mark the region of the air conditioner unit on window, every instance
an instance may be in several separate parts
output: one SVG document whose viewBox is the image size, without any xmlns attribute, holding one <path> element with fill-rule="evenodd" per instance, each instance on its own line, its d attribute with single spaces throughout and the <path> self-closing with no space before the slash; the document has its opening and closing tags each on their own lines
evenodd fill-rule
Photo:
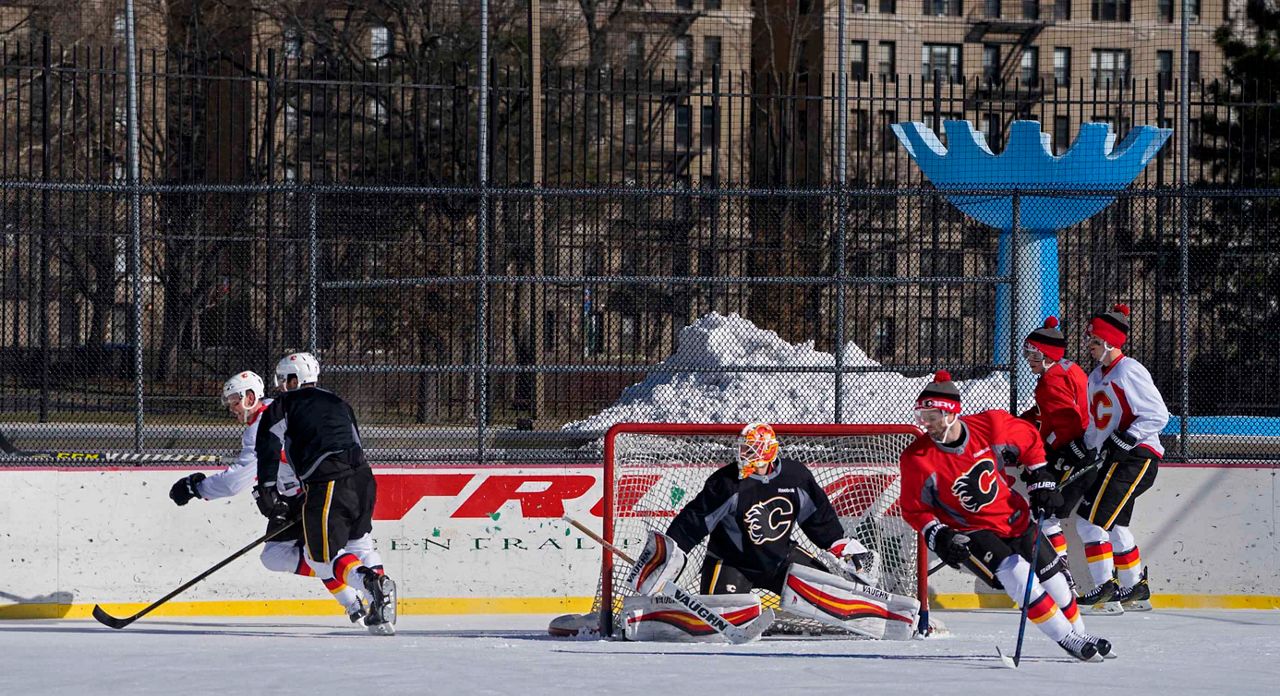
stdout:
<svg viewBox="0 0 1280 696">
<path fill-rule="evenodd" d="M 852 10 L 854 14 L 865 14 L 867 11 L 867 5 L 862 3 L 855 3 Z"/>
</svg>

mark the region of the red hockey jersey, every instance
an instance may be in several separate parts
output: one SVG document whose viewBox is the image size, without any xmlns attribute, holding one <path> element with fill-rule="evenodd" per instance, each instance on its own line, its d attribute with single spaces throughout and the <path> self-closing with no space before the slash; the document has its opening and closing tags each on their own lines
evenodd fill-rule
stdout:
<svg viewBox="0 0 1280 696">
<path fill-rule="evenodd" d="M 1034 396 L 1038 413 L 1039 431 L 1047 447 L 1058 450 L 1082 436 L 1089 423 L 1088 394 L 1088 377 L 1080 366 L 1073 362 L 1062 360 L 1054 363 L 1039 378 L 1034 391 Z"/>
<path fill-rule="evenodd" d="M 945 447 L 922 433 L 900 456 L 901 488 L 901 503 L 904 519 L 919 531 L 935 520 L 960 531 L 989 530 L 1002 537 L 1014 537 L 1025 531 L 1031 517 L 1027 499 L 1011 489 L 1007 480 L 1000 474 L 1008 454 L 1026 468 L 1035 469 L 1045 465 L 1045 451 L 1039 434 L 1031 424 L 999 409 L 960 417 L 963 433 L 956 447 Z"/>
</svg>

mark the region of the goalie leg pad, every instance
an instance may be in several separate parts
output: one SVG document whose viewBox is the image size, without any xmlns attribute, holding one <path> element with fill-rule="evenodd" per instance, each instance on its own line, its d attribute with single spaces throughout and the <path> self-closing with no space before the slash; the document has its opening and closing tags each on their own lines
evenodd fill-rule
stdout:
<svg viewBox="0 0 1280 696">
<path fill-rule="evenodd" d="M 631 569 L 628 579 L 628 586 L 640 594 L 649 595 L 657 594 L 667 582 L 674 582 L 679 576 L 685 564 L 686 559 L 684 553 L 672 538 L 660 532 L 651 531 L 645 546 Z"/>
<path fill-rule="evenodd" d="M 853 582 L 817 569 L 794 564 L 790 568 L 782 594 L 782 610 L 875 639 L 896 640 L 908 640 L 912 638 L 920 610 L 919 602 L 913 598 L 893 594 L 871 587 Z"/>
<path fill-rule="evenodd" d="M 624 638 L 633 641 L 684 642 L 689 643 L 722 643 L 724 638 L 706 622 L 673 598 L 665 596 L 636 595 L 624 597 L 623 604 Z M 741 594 L 695 595 L 707 607 L 733 625 L 743 627 L 761 617 L 762 612 L 759 598 L 752 593 Z"/>
</svg>

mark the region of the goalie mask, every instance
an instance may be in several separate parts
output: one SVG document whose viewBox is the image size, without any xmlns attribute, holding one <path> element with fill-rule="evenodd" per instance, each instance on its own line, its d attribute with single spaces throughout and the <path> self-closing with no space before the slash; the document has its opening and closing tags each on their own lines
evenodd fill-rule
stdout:
<svg viewBox="0 0 1280 696">
<path fill-rule="evenodd" d="M 740 480 L 756 474 L 767 474 L 773 467 L 779 453 L 779 444 L 775 431 L 769 424 L 753 423 L 745 426 L 739 435 L 737 459 Z"/>
<path fill-rule="evenodd" d="M 264 391 L 264 383 L 261 377 L 251 371 L 244 371 L 230 377 L 224 384 L 222 391 L 222 402 L 242 423 L 248 423 L 252 415 L 258 411 Z"/>
<path fill-rule="evenodd" d="M 288 354 L 278 362 L 275 370 L 274 385 L 285 390 L 295 389 L 305 384 L 317 383 L 320 372 L 320 366 L 318 361 L 311 353 L 301 352 Z M 292 387 L 288 386 L 290 377 L 295 377 L 298 382 Z"/>
</svg>

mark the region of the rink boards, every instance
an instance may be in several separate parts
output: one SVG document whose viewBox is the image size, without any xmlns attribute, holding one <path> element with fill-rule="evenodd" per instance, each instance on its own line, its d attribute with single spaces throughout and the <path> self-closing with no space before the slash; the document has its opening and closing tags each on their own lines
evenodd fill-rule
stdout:
<svg viewBox="0 0 1280 696">
<path fill-rule="evenodd" d="M 602 490 L 600 467 L 576 465 L 378 467 L 379 496 L 373 536 L 389 571 L 399 582 L 403 613 L 540 613 L 588 610 L 599 575 L 599 547 L 560 519 L 566 513 L 599 528 Z M 265 525 L 247 493 L 229 500 L 197 501 L 178 508 L 167 497 L 171 484 L 194 468 L 0 468 L 0 618 L 85 617 L 96 602 L 120 614 L 138 610 L 262 534 Z M 1280 544 L 1276 534 L 1280 483 L 1269 465 L 1196 463 L 1164 466 L 1154 489 L 1139 500 L 1135 528 L 1159 607 L 1280 608 Z M 317 579 L 267 572 L 252 552 L 196 586 L 159 611 L 161 615 L 329 615 L 338 609 Z M 931 578 L 934 608 L 1002 607 L 1009 602 L 967 575 L 946 569 Z M 1078 577 L 1086 575 L 1073 529 L 1067 526 Z M 624 546 L 637 546 L 640 540 L 622 539 Z"/>
</svg>

